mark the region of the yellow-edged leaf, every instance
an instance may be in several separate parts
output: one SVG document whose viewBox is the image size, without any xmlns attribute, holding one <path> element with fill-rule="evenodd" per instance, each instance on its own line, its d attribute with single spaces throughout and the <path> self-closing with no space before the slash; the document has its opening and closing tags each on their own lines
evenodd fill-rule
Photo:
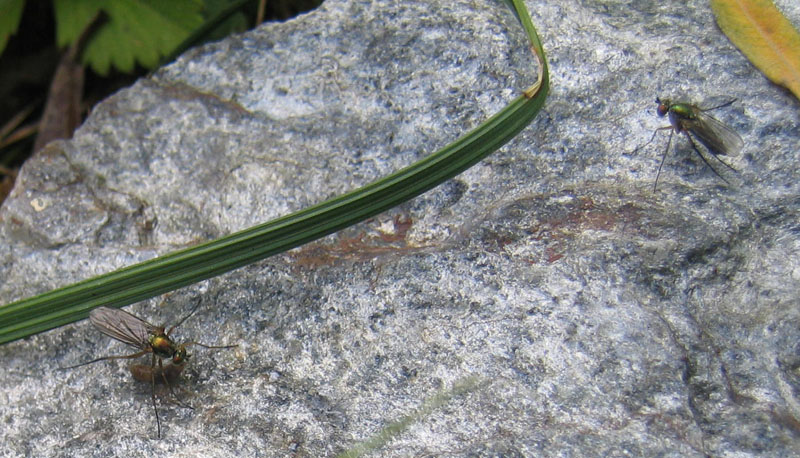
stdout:
<svg viewBox="0 0 800 458">
<path fill-rule="evenodd" d="M 797 30 L 776 7 L 771 0 L 711 0 L 711 6 L 720 28 L 728 37 L 762 73 L 775 83 L 787 87 L 796 97 L 800 98 L 800 34 Z"/>
</svg>

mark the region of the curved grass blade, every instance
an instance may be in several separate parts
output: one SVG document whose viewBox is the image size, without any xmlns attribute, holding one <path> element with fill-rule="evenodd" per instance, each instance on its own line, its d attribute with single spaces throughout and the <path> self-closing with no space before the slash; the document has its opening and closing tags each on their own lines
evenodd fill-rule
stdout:
<svg viewBox="0 0 800 458">
<path fill-rule="evenodd" d="M 453 143 L 431 155 L 389 176 L 349 193 L 297 212 L 222 238 L 194 247 L 172 253 L 33 297 L 0 307 L 0 343 L 9 342 L 85 318 L 91 310 L 99 306 L 120 307 L 158 295 L 235 269 L 312 241 L 369 218 L 415 197 L 464 171 L 502 146 L 528 125 L 542 108 L 549 89 L 549 71 L 541 44 L 522 0 L 507 0 L 528 35 L 533 51 L 539 60 L 540 70 L 536 83 L 485 122 Z"/>
<path fill-rule="evenodd" d="M 472 375 L 456 381 L 450 389 L 440 391 L 429 398 L 425 399 L 422 405 L 409 414 L 389 423 L 373 436 L 364 441 L 337 455 L 337 458 L 357 458 L 378 451 L 393 439 L 409 429 L 413 425 L 427 418 L 437 409 L 449 402 L 454 398 L 485 388 L 489 385 L 488 380 Z"/>
</svg>

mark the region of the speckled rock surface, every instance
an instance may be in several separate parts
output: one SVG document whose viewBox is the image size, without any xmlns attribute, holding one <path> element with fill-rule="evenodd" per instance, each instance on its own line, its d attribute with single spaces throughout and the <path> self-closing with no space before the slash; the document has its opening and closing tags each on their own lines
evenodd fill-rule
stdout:
<svg viewBox="0 0 800 458">
<path fill-rule="evenodd" d="M 568 1 L 527 3 L 548 53 L 554 86 L 544 110 L 531 126 L 500 151 L 448 183 L 374 219 L 307 246 L 127 309 L 153 323 L 174 323 L 199 300 L 201 309 L 175 332 L 179 340 L 239 344 L 236 350 L 197 349 L 176 391 L 192 410 L 175 405 L 164 386 L 157 389 L 164 438 L 157 440 L 149 386 L 132 380 L 123 362 L 105 362 L 63 372 L 60 367 L 127 350 L 82 322 L 0 347 L 0 445 L 3 456 L 329 456 L 348 452 L 379 456 L 786 456 L 800 454 L 800 261 L 797 100 L 761 76 L 716 28 L 706 2 Z M 499 1 L 375 2 L 330 0 L 314 12 L 191 51 L 174 64 L 99 104 L 72 141 L 54 143 L 25 165 L 12 196 L 0 210 L 0 302 L 5 303 L 260 223 L 369 183 L 446 145 L 497 111 L 535 80 L 535 65 L 514 17 Z M 740 100 L 713 114 L 739 131 L 747 144 L 723 183 L 693 154 L 684 138 L 674 138 L 657 193 L 651 190 L 667 134 L 632 154 L 664 122 L 654 116 L 655 96 L 681 97 L 700 103 L 722 96 Z M 798 7 L 784 4 L 795 23 L 800 23 Z"/>
</svg>

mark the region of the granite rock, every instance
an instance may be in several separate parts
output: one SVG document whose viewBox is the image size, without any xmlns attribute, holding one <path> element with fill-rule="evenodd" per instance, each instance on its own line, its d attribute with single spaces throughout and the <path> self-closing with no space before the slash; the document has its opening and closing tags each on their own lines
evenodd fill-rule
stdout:
<svg viewBox="0 0 800 458">
<path fill-rule="evenodd" d="M 794 163 L 798 135 L 797 100 L 757 72 L 716 27 L 706 2 L 636 2 L 570 0 L 527 2 L 551 64 L 552 91 L 542 114 L 507 146 L 463 174 L 408 203 L 326 239 L 127 309 L 153 323 L 174 323 L 199 301 L 200 310 L 174 333 L 179 339 L 214 344 L 239 343 L 233 351 L 192 347 L 192 359 L 175 391 L 189 409 L 176 405 L 165 387 L 156 387 L 164 438 L 157 440 L 149 386 L 132 380 L 123 362 L 104 362 L 66 371 L 58 368 L 128 350 L 81 322 L 0 347 L 0 445 L 4 456 L 327 456 L 347 452 L 379 456 L 787 456 L 800 454 L 800 257 L 800 179 Z M 13 193 L 0 210 L 0 302 L 5 303 L 255 225 L 364 185 L 443 147 L 500 109 L 535 80 L 536 66 L 515 18 L 502 3 L 471 0 L 445 2 L 329 0 L 313 12 L 190 51 L 173 64 L 100 103 L 72 140 L 52 143 L 25 165 Z M 656 193 L 651 189 L 668 135 L 637 151 L 664 122 L 654 115 L 656 95 L 704 103 L 728 96 L 739 100 L 713 114 L 736 129 L 746 141 L 742 155 L 728 159 L 737 172 L 723 171 L 730 186 L 715 176 L 680 137 L 674 137 Z M 783 4 L 796 25 L 800 22 L 798 7 Z"/>
</svg>

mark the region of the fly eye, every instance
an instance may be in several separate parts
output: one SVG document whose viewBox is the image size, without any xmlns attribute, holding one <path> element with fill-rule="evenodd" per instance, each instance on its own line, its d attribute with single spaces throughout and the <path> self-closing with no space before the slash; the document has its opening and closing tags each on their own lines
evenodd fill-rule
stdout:
<svg viewBox="0 0 800 458">
<path fill-rule="evenodd" d="M 188 356 L 186 350 L 182 345 L 173 355 L 172 360 L 173 364 L 179 365 L 184 363 L 187 358 L 188 360 Z"/>
<path fill-rule="evenodd" d="M 657 113 L 659 117 L 662 117 L 666 115 L 669 110 L 668 106 L 662 103 L 657 108 Z"/>
</svg>

